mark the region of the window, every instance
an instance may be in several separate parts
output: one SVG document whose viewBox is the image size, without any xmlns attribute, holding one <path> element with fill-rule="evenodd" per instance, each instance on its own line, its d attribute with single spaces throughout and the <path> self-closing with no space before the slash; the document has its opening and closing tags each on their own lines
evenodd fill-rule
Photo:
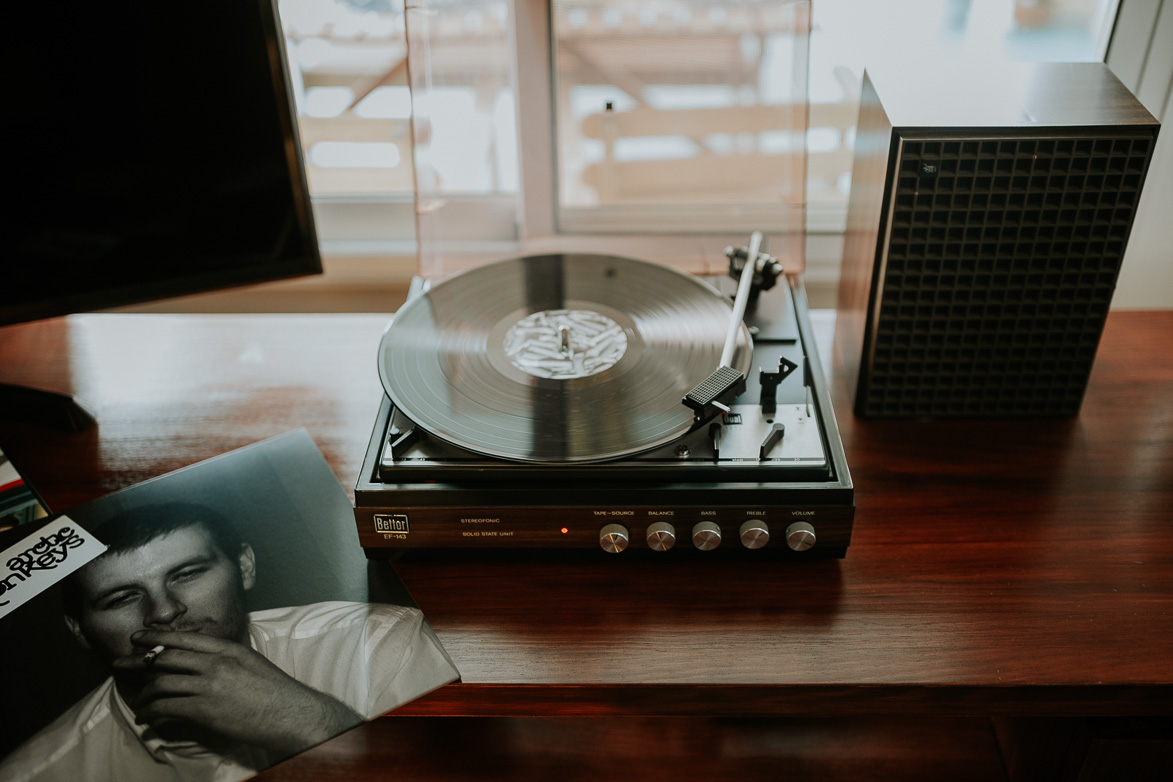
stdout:
<svg viewBox="0 0 1173 782">
<path fill-rule="evenodd" d="M 814 0 L 810 74 L 810 120 L 808 134 L 808 210 L 811 228 L 841 229 L 850 185 L 850 168 L 859 91 L 864 67 L 892 62 L 922 63 L 925 68 L 949 59 L 987 60 L 997 58 L 1029 62 L 1103 62 L 1116 11 L 1117 0 L 825 0 Z"/>
<path fill-rule="evenodd" d="M 406 79 L 406 44 L 401 0 L 280 0 L 279 7 L 295 91 L 301 138 L 311 191 L 316 197 L 410 195 L 413 189 L 410 135 L 411 101 Z"/>
<path fill-rule="evenodd" d="M 418 0 L 406 22 L 402 0 L 280 0 L 280 9 L 295 79 L 303 145 L 323 244 L 339 252 L 376 246 L 410 249 L 416 228 L 410 202 L 418 173 L 422 193 L 451 208 L 444 229 L 468 229 L 470 238 L 500 242 L 499 250 L 539 222 L 588 233 L 601 227 L 673 229 L 660 207 L 675 200 L 689 228 L 734 213 L 753 223 L 765 218 L 727 194 L 746 174 L 766 170 L 789 176 L 795 140 L 784 131 L 793 124 L 794 100 L 802 99 L 806 129 L 805 188 L 754 196 L 749 206 L 805 200 L 808 230 L 841 231 L 849 185 L 859 81 L 867 64 L 910 57 L 929 66 L 945 57 L 1102 61 L 1117 0 L 816 0 L 812 3 L 757 0 L 552 0 Z M 536 147 L 514 96 L 536 88 L 550 90 L 563 119 L 545 148 Z M 528 206 L 520 218 L 510 204 L 520 191 L 538 192 L 524 177 L 524 156 L 538 153 L 559 165 L 542 183 L 558 201 Z M 684 166 L 712 185 L 711 199 L 690 205 L 677 182 Z M 418 123 L 414 153 L 423 165 L 414 172 L 408 70 L 419 86 L 427 79 L 427 96 L 417 95 L 417 109 L 435 122 Z M 552 46 L 555 65 L 553 74 L 536 74 L 525 52 Z M 407 52 L 405 27 L 427 25 L 428 50 Z M 688 34 L 652 52 L 647 35 L 672 27 Z M 638 61 L 619 63 L 621 32 L 640 46 L 628 50 Z M 712 202 L 736 205 L 725 213 L 711 210 Z"/>
</svg>

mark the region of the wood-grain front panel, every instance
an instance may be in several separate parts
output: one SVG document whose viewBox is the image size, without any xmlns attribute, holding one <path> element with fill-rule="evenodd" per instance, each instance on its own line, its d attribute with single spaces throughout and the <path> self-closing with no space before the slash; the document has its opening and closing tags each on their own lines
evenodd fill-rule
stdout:
<svg viewBox="0 0 1173 782">
<path fill-rule="evenodd" d="M 715 559 L 724 550 L 741 548 L 738 531 L 743 523 L 760 521 L 767 525 L 771 539 L 757 552 L 764 556 L 768 548 L 786 548 L 785 531 L 793 523 L 804 522 L 815 527 L 816 543 L 809 551 L 814 556 L 819 548 L 841 548 L 849 545 L 853 507 L 777 506 L 674 507 L 669 505 L 611 507 L 600 498 L 600 504 L 592 507 L 554 506 L 548 507 L 416 507 L 360 508 L 355 512 L 360 542 L 366 548 L 509 548 L 598 549 L 602 528 L 615 524 L 623 527 L 631 549 L 646 549 L 646 528 L 655 523 L 671 523 L 677 541 L 673 548 L 690 548 L 692 528 L 700 522 L 717 523 L 722 533 L 721 545 L 711 553 Z M 394 492 L 388 492 L 388 499 L 394 500 Z"/>
</svg>

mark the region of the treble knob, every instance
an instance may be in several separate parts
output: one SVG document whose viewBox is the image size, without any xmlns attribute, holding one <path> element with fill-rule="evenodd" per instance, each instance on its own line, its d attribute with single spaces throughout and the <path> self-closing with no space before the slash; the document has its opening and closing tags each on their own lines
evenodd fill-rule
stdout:
<svg viewBox="0 0 1173 782">
<path fill-rule="evenodd" d="M 646 533 L 646 537 L 649 548 L 656 551 L 665 551 L 672 548 L 676 539 L 676 532 L 674 526 L 667 522 L 657 522 L 648 526 Z"/>
<path fill-rule="evenodd" d="M 763 547 L 769 542 L 770 534 L 769 528 L 765 520 L 757 518 L 748 520 L 741 525 L 739 531 L 740 540 L 745 548 L 750 549 L 758 549 Z"/>
<path fill-rule="evenodd" d="M 692 533 L 692 539 L 695 547 L 703 551 L 708 551 L 717 548 L 721 542 L 721 532 L 720 528 L 716 523 L 709 521 L 702 521 L 693 526 Z"/>
<path fill-rule="evenodd" d="M 599 537 L 600 546 L 606 551 L 610 553 L 617 553 L 622 551 L 627 547 L 629 540 L 629 536 L 627 528 L 619 524 L 608 524 L 601 529 Z"/>
</svg>

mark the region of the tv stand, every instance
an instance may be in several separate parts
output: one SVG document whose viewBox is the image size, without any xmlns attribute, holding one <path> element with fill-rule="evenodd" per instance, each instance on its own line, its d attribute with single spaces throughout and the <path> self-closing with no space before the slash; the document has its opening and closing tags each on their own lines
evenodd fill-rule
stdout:
<svg viewBox="0 0 1173 782">
<path fill-rule="evenodd" d="M 95 414 L 73 396 L 65 393 L 11 384 L 0 383 L 0 418 L 30 421 L 62 430 L 80 432 L 94 425 L 97 420 Z"/>
</svg>

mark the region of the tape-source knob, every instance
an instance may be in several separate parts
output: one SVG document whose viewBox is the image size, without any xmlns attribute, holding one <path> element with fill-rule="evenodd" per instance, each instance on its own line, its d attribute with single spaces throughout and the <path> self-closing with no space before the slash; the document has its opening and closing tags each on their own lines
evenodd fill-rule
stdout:
<svg viewBox="0 0 1173 782">
<path fill-rule="evenodd" d="M 599 537 L 600 545 L 604 550 L 610 553 L 617 553 L 622 551 L 627 547 L 629 540 L 629 534 L 627 528 L 619 524 L 608 524 L 601 529 Z"/>
</svg>

